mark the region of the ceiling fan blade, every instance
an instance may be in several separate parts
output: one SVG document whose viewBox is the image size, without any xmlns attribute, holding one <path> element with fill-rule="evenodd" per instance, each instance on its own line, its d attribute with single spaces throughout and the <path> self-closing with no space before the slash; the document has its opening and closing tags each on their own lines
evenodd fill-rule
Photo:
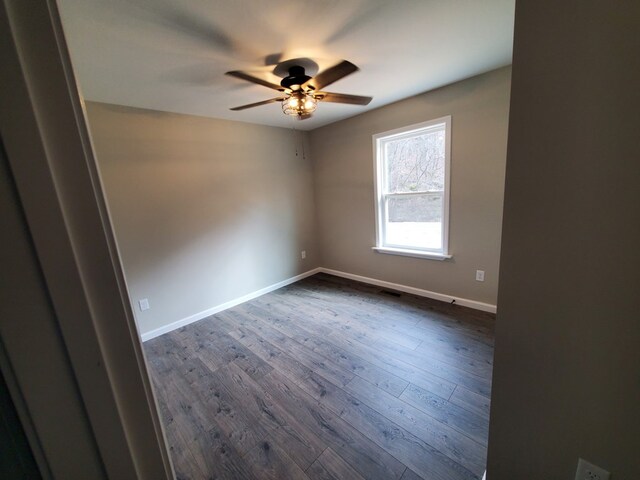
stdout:
<svg viewBox="0 0 640 480">
<path fill-rule="evenodd" d="M 343 60 L 342 62 L 321 72 L 317 75 L 306 82 L 302 87 L 312 87 L 316 90 L 319 90 L 357 71 L 359 68 L 350 62 Z"/>
<path fill-rule="evenodd" d="M 240 71 L 230 71 L 225 74 L 231 76 L 238 78 L 257 84 L 276 90 L 281 91 L 285 91 L 284 87 L 253 76 L 244 72 Z"/>
<path fill-rule="evenodd" d="M 346 94 L 323 92 L 317 92 L 313 95 L 322 101 L 336 103 L 340 103 L 358 105 L 368 105 L 372 101 L 372 97 L 352 95 Z"/>
<path fill-rule="evenodd" d="M 233 111 L 238 111 L 263 105 L 264 105 L 277 102 L 282 101 L 286 98 L 283 97 L 277 97 L 279 98 L 274 98 L 267 100 L 250 104 L 245 105 L 232 108 L 229 109 Z"/>
</svg>

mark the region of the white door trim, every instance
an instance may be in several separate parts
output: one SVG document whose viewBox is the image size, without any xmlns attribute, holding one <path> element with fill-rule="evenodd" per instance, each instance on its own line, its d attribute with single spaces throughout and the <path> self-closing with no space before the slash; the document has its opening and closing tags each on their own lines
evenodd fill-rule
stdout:
<svg viewBox="0 0 640 480">
<path fill-rule="evenodd" d="M 149 378 L 100 184 L 100 180 L 91 146 L 82 103 L 72 69 L 55 0 L 36 1 L 2 0 L 0 7 L 0 28 L 3 32 L 0 53 L 2 60 L 0 103 L 0 130 L 12 173 L 56 319 L 103 466 L 109 478 L 170 479 L 173 474 Z M 37 431 L 48 426 L 38 415 L 31 415 Z M 15 372 L 18 383 L 26 372 Z"/>
</svg>

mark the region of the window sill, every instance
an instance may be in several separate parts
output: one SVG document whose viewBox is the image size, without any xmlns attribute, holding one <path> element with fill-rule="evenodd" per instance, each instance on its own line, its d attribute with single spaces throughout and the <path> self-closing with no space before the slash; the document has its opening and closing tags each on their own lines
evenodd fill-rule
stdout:
<svg viewBox="0 0 640 480">
<path fill-rule="evenodd" d="M 452 258 L 452 255 L 447 255 L 439 253 L 404 249 L 384 247 L 372 247 L 373 250 L 379 253 L 383 253 L 388 254 L 421 258 L 442 261 Z"/>
</svg>

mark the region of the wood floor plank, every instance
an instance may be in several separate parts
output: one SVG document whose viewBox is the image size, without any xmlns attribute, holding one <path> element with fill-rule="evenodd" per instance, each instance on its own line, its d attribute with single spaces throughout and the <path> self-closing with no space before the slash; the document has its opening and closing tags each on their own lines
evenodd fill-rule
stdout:
<svg viewBox="0 0 640 480">
<path fill-rule="evenodd" d="M 455 404 L 487 419 L 489 419 L 490 407 L 490 398 L 471 391 L 461 386 L 457 386 L 449 401 Z"/>
<path fill-rule="evenodd" d="M 261 337 L 280 349 L 287 352 L 298 361 L 313 371 L 321 373 L 322 375 L 340 385 L 345 385 L 353 378 L 354 374 L 331 361 L 327 358 L 310 349 L 305 347 L 292 339 L 280 331 L 261 321 L 259 316 L 257 316 L 250 311 L 245 311 L 241 312 L 237 312 L 235 317 L 240 325 L 245 326 L 251 329 Z"/>
<path fill-rule="evenodd" d="M 296 321 L 280 315 L 278 323 L 265 320 L 266 312 L 258 306 L 252 305 L 251 310 L 254 317 L 258 319 L 258 323 L 265 323 L 271 326 L 282 334 L 287 336 L 301 345 L 322 356 L 326 360 L 342 368 L 343 372 L 350 372 L 368 380 L 384 390 L 398 397 L 406 387 L 409 382 L 378 367 L 349 351 L 340 348 L 326 340 L 326 336 L 321 336 L 304 329 Z"/>
<path fill-rule="evenodd" d="M 387 329 L 370 321 L 364 321 L 372 318 L 370 314 L 365 315 L 369 318 L 361 318 L 361 316 L 353 312 L 353 306 L 349 307 L 337 305 L 321 297 L 307 296 L 315 299 L 319 306 L 325 305 L 322 309 L 318 309 L 308 308 L 304 313 L 310 317 L 317 320 L 319 316 L 324 318 L 324 324 L 328 326 L 333 330 L 344 331 L 363 342 L 373 342 L 385 336 L 386 340 L 412 349 L 416 347 L 421 341 L 408 334 Z M 332 314 L 327 316 L 328 311 Z"/>
<path fill-rule="evenodd" d="M 425 343 L 437 344 L 440 348 L 449 350 L 452 354 L 457 355 L 467 356 L 473 359 L 482 360 L 492 360 L 493 356 L 493 346 L 487 344 L 484 339 L 478 339 L 471 336 L 459 334 L 441 326 L 437 322 L 433 323 L 426 321 L 422 322 L 420 321 L 415 325 L 408 326 L 404 322 L 398 321 L 398 311 L 394 314 L 386 315 L 382 318 L 387 327 L 411 335 Z M 424 316 L 419 319 L 424 320 Z"/>
<path fill-rule="evenodd" d="M 188 328 L 184 327 L 175 331 L 173 331 L 158 338 L 166 337 L 172 341 L 176 348 L 180 349 L 180 356 L 185 359 L 188 358 L 200 358 L 210 370 L 214 370 L 227 363 L 229 360 L 225 358 L 220 350 L 214 345 L 208 345 L 199 338 L 195 331 L 195 326 Z"/>
<path fill-rule="evenodd" d="M 227 362 L 233 362 L 239 366 L 249 375 L 253 378 L 258 378 L 272 370 L 272 367 L 253 352 L 238 342 L 232 337 L 212 326 L 211 322 L 196 322 L 191 329 L 193 335 L 197 336 L 203 346 L 197 350 L 197 354 L 206 364 L 208 358 L 217 357 L 221 358 Z"/>
<path fill-rule="evenodd" d="M 494 342 L 492 332 L 486 329 L 480 327 L 466 328 L 463 323 L 458 320 L 451 321 L 451 316 L 447 315 L 440 315 L 436 316 L 432 311 L 422 319 L 415 325 L 418 329 L 422 328 L 429 329 L 436 327 L 445 333 L 451 335 L 466 337 L 484 344 L 493 348 Z M 440 321 L 434 321 L 437 317 Z"/>
<path fill-rule="evenodd" d="M 329 335 L 330 341 L 345 349 L 351 349 L 357 351 L 370 362 L 391 373 L 411 383 L 418 385 L 443 397 L 448 398 L 452 394 L 456 384 L 444 377 L 432 374 L 396 358 L 392 356 L 382 354 L 372 346 L 363 345 L 358 342 L 339 336 Z"/>
<path fill-rule="evenodd" d="M 259 380 L 270 396 L 275 399 L 291 411 L 295 411 L 299 420 L 306 424 L 308 428 L 315 432 L 347 461 L 360 474 L 366 478 L 375 479 L 399 479 L 404 471 L 404 465 L 369 439 L 367 435 L 362 433 L 318 402 L 312 402 L 304 391 L 274 370 Z"/>
<path fill-rule="evenodd" d="M 206 478 L 243 479 L 251 480 L 262 478 L 259 476 L 254 475 L 247 461 L 240 457 L 233 447 L 222 440 L 223 437 L 216 431 L 215 427 L 204 435 L 199 435 L 193 442 L 186 446 L 186 449 L 192 452 L 193 456 L 198 462 L 198 468 L 202 475 L 189 475 L 185 478 L 191 478 L 195 480 Z"/>
<path fill-rule="evenodd" d="M 433 447 L 405 429 L 387 421 L 384 417 L 362 403 L 357 414 L 350 414 L 343 417 L 353 426 L 371 439 L 384 450 L 426 478 L 437 480 L 470 479 L 477 480 L 479 477 L 456 462 L 452 460 Z"/>
<path fill-rule="evenodd" d="M 284 479 L 297 480 L 309 480 L 309 478 L 299 466 L 281 449 L 275 443 L 265 440 L 246 455 L 245 458 L 254 474 L 261 479 L 268 480 L 280 480 Z"/>
<path fill-rule="evenodd" d="M 172 387 L 166 390 L 166 394 L 170 401 L 181 408 L 203 432 L 208 432 L 209 425 L 215 425 L 227 441 L 242 455 L 254 447 L 260 440 L 266 436 L 267 432 L 261 425 L 257 424 L 256 419 L 247 412 L 235 400 L 228 390 L 218 383 L 213 375 L 198 358 L 187 360 L 189 374 L 194 376 L 193 382 L 178 372 L 171 378 L 164 377 L 162 381 Z"/>
<path fill-rule="evenodd" d="M 235 393 L 238 404 L 258 418 L 260 423 L 268 432 L 268 438 L 280 445 L 303 470 L 310 466 L 326 447 L 326 443 L 321 440 L 315 433 L 299 422 L 293 413 L 286 410 L 267 395 L 263 389 L 235 365 L 231 364 L 214 373 L 215 377 L 219 383 L 226 386 Z"/>
<path fill-rule="evenodd" d="M 460 383 L 468 383 L 469 388 L 483 391 L 490 390 L 492 366 L 485 363 L 476 362 L 463 358 L 459 358 L 455 360 L 450 359 L 448 353 L 444 355 L 442 351 L 421 349 L 412 350 L 384 341 L 376 341 L 372 347 L 388 354 L 394 358 L 433 374 Z"/>
<path fill-rule="evenodd" d="M 389 332 L 409 336 L 415 340 L 412 345 L 404 345 L 412 350 L 417 340 L 433 342 L 434 339 L 446 340 L 439 343 L 443 347 L 447 347 L 450 343 L 454 346 L 458 343 L 474 347 L 465 354 L 492 357 L 493 349 L 484 342 L 484 336 L 481 341 L 471 337 L 461 335 L 441 326 L 439 322 L 433 320 L 429 313 L 422 313 L 410 322 L 406 322 L 406 314 L 390 309 L 383 309 L 379 314 L 373 314 L 367 311 L 357 311 L 349 315 L 352 319 L 373 327 L 385 335 Z M 460 354 L 460 350 L 453 350 L 452 353 Z M 461 330 L 467 333 L 470 330 Z M 413 323 L 417 319 L 417 323 Z"/>
<path fill-rule="evenodd" d="M 180 364 L 189 358 L 190 355 L 185 348 L 178 345 L 174 342 L 168 334 L 166 334 L 147 341 L 144 345 L 146 354 L 145 356 L 148 364 L 153 372 L 167 372 L 173 370 L 175 366 Z"/>
<path fill-rule="evenodd" d="M 388 355 L 382 355 L 373 346 L 365 344 L 351 338 L 347 335 L 333 332 L 323 333 L 297 313 L 289 312 L 288 317 L 293 321 L 299 321 L 306 328 L 319 335 L 324 335 L 329 342 L 345 350 L 357 352 L 360 357 L 383 370 L 408 382 L 413 383 L 446 398 L 452 394 L 456 384 L 443 377 L 431 373 Z M 277 311 L 280 307 L 276 305 L 272 306 L 267 302 L 265 307 Z M 278 319 L 281 328 L 286 329 L 282 319 Z M 266 322 L 277 322 L 267 318 Z M 257 299 L 262 303 L 264 300 Z"/>
<path fill-rule="evenodd" d="M 203 423 L 203 428 L 206 428 L 204 422 L 211 415 L 220 432 L 239 453 L 243 455 L 258 444 L 268 433 L 252 414 L 244 408 L 224 385 L 217 382 L 213 372 L 209 372 L 196 384 L 192 384 L 189 394 L 192 401 L 196 399 L 202 407 L 206 410 L 207 416 L 201 416 Z"/>
<path fill-rule="evenodd" d="M 493 366 L 493 349 L 482 344 L 469 339 L 453 338 L 437 333 L 425 333 L 421 332 L 415 335 L 423 341 L 415 350 L 418 351 L 422 350 L 427 352 L 440 351 L 447 354 L 447 359 L 466 359 L 482 363 Z M 420 331 L 416 327 L 415 331 Z"/>
<path fill-rule="evenodd" d="M 362 379 L 356 378 L 344 388 L 349 393 L 398 425 L 411 432 L 456 462 L 480 476 L 484 471 L 486 464 L 486 446 L 482 445 L 456 430 L 422 411 L 380 390 Z"/>
<path fill-rule="evenodd" d="M 265 296 L 259 297 L 244 305 L 247 309 L 261 307 L 261 319 L 276 325 L 284 318 L 291 318 L 294 314 L 296 319 L 307 325 L 313 325 L 314 329 L 321 335 L 328 335 L 332 330 L 328 325 L 327 319 L 335 315 L 330 309 L 326 308 L 321 309 L 324 313 L 324 318 L 320 322 L 315 314 L 317 310 L 313 305 L 305 304 L 298 304 L 297 300 L 283 294 L 275 295 L 275 291 L 273 296 Z"/>
<path fill-rule="evenodd" d="M 253 329 L 243 326 L 238 326 L 237 330 L 230 332 L 237 340 L 253 350 L 266 361 L 283 374 L 291 378 L 301 379 L 306 377 L 311 374 L 312 370 L 298 361 L 287 353 L 272 344 L 257 334 Z"/>
<path fill-rule="evenodd" d="M 356 471 L 341 457 L 330 448 L 327 448 L 309 468 L 306 472 L 308 476 L 311 480 L 366 480 Z"/>
<path fill-rule="evenodd" d="M 438 475 L 442 478 L 458 478 L 462 471 L 473 478 L 467 471 L 476 472 L 480 469 L 484 470 L 486 459 L 486 449 L 456 431 L 390 395 L 383 392 L 362 379 L 356 378 L 344 390 L 313 374 L 299 385 L 315 398 L 353 425 L 369 425 L 366 435 L 395 456 L 409 442 L 412 446 L 409 452 L 404 452 L 401 460 L 408 465 L 415 465 L 419 472 L 426 473 L 423 461 L 428 460 L 432 465 L 427 472 L 431 475 Z M 384 432 L 400 432 L 394 437 L 387 437 Z M 380 399 L 376 398 L 377 393 L 383 394 Z M 355 388 L 349 388 L 353 383 Z"/>
<path fill-rule="evenodd" d="M 433 375 L 450 380 L 454 383 L 462 385 L 469 390 L 485 396 L 490 397 L 491 389 L 491 369 L 481 375 L 470 372 L 464 369 L 449 364 L 422 352 L 409 351 L 400 347 L 394 346 L 387 344 L 377 343 L 372 347 L 381 353 L 385 353 L 392 357 Z"/>
<path fill-rule="evenodd" d="M 415 407 L 443 423 L 468 436 L 482 445 L 487 446 L 489 424 L 488 419 L 475 413 L 469 411 L 457 405 L 410 383 L 400 397 L 401 400 Z"/>
<path fill-rule="evenodd" d="M 479 479 L 484 471 L 493 355 L 493 315 L 464 308 L 327 275 L 320 273 L 144 343 L 144 348 L 177 479 L 343 479 L 466 480 Z"/>
<path fill-rule="evenodd" d="M 194 429 L 190 432 L 188 427 L 191 423 L 190 419 L 183 413 L 179 411 L 173 412 L 170 409 L 161 392 L 158 396 L 158 404 L 160 412 L 165 428 L 165 435 L 167 446 L 173 462 L 176 478 L 185 480 L 193 477 L 197 475 L 204 477 L 205 473 L 198 466 L 199 462 L 191 448 L 187 448 L 197 436 L 201 434 L 200 430 Z M 162 391 L 158 388 L 156 388 L 157 393 Z"/>
<path fill-rule="evenodd" d="M 374 343 L 380 340 L 387 342 L 413 350 L 421 343 L 421 340 L 413 336 L 396 331 L 379 324 L 376 320 L 382 320 L 382 316 L 378 317 L 369 315 L 365 318 L 351 314 L 345 312 L 334 317 L 331 324 L 334 331 L 339 331 L 347 332 L 353 337 L 364 343 Z"/>
<path fill-rule="evenodd" d="M 401 478 L 401 480 L 427 480 L 425 479 L 414 472 L 411 469 L 407 468 L 407 469 Z"/>
<path fill-rule="evenodd" d="M 294 335 L 293 338 L 302 344 L 323 355 L 327 358 L 349 370 L 359 377 L 363 378 L 385 391 L 397 397 L 401 394 L 408 385 L 407 381 L 380 368 L 349 351 L 338 347 L 329 341 L 323 339 L 311 334 L 308 334 L 300 336 Z"/>
<path fill-rule="evenodd" d="M 161 395 L 163 407 L 161 411 L 164 415 L 169 448 L 173 454 L 174 464 L 179 478 L 205 478 L 215 474 L 221 478 L 254 478 L 241 454 L 231 442 L 235 442 L 240 446 L 256 442 L 251 440 L 260 435 L 253 424 L 241 418 L 233 420 L 232 425 L 223 421 L 223 429 L 218 422 L 222 417 L 234 418 L 235 407 L 217 404 L 208 406 L 200 400 L 198 390 L 191 390 L 187 381 L 179 375 L 168 376 L 164 375 L 162 380 L 155 383 L 164 385 Z M 247 430 L 249 423 L 252 428 Z"/>
<path fill-rule="evenodd" d="M 422 341 L 418 347 L 414 349 L 408 349 L 414 356 L 419 357 L 432 359 L 481 377 L 491 379 L 493 368 L 493 358 L 481 358 L 460 354 L 460 352 L 444 348 L 442 343 L 431 341 Z M 375 345 L 382 345 L 387 346 L 385 340 L 378 340 Z M 400 346 L 391 345 L 396 348 L 404 348 Z"/>
<path fill-rule="evenodd" d="M 349 315 L 352 319 L 375 330 L 378 334 L 378 340 L 387 341 L 391 339 L 391 343 L 403 346 L 412 350 L 417 348 L 426 343 L 431 347 L 435 347 L 444 354 L 450 354 L 446 358 L 468 357 L 473 360 L 492 363 L 493 349 L 482 342 L 475 339 L 449 332 L 432 323 L 419 323 L 419 326 L 404 322 L 404 317 L 397 312 L 389 311 L 375 315 L 368 313 L 355 312 Z M 396 341 L 392 336 L 398 334 L 409 336 L 414 339 L 411 343 Z"/>
</svg>

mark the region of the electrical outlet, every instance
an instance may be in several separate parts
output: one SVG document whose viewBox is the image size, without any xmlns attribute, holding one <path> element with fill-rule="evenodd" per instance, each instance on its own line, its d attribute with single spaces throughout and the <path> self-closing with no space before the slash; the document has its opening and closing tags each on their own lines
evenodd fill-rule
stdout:
<svg viewBox="0 0 640 480">
<path fill-rule="evenodd" d="M 476 273 L 476 281 L 483 282 L 484 282 L 485 275 L 485 271 L 483 270 L 477 270 Z"/>
<path fill-rule="evenodd" d="M 141 311 L 144 311 L 150 309 L 150 307 L 149 300 L 146 298 L 139 300 L 139 307 Z"/>
<path fill-rule="evenodd" d="M 609 472 L 597 466 L 592 464 L 581 458 L 579 458 L 575 479 L 576 480 L 609 480 L 610 476 Z"/>
<path fill-rule="evenodd" d="M 304 250 L 302 251 L 301 252 L 301 258 L 304 259 L 306 258 L 306 251 Z"/>
</svg>

